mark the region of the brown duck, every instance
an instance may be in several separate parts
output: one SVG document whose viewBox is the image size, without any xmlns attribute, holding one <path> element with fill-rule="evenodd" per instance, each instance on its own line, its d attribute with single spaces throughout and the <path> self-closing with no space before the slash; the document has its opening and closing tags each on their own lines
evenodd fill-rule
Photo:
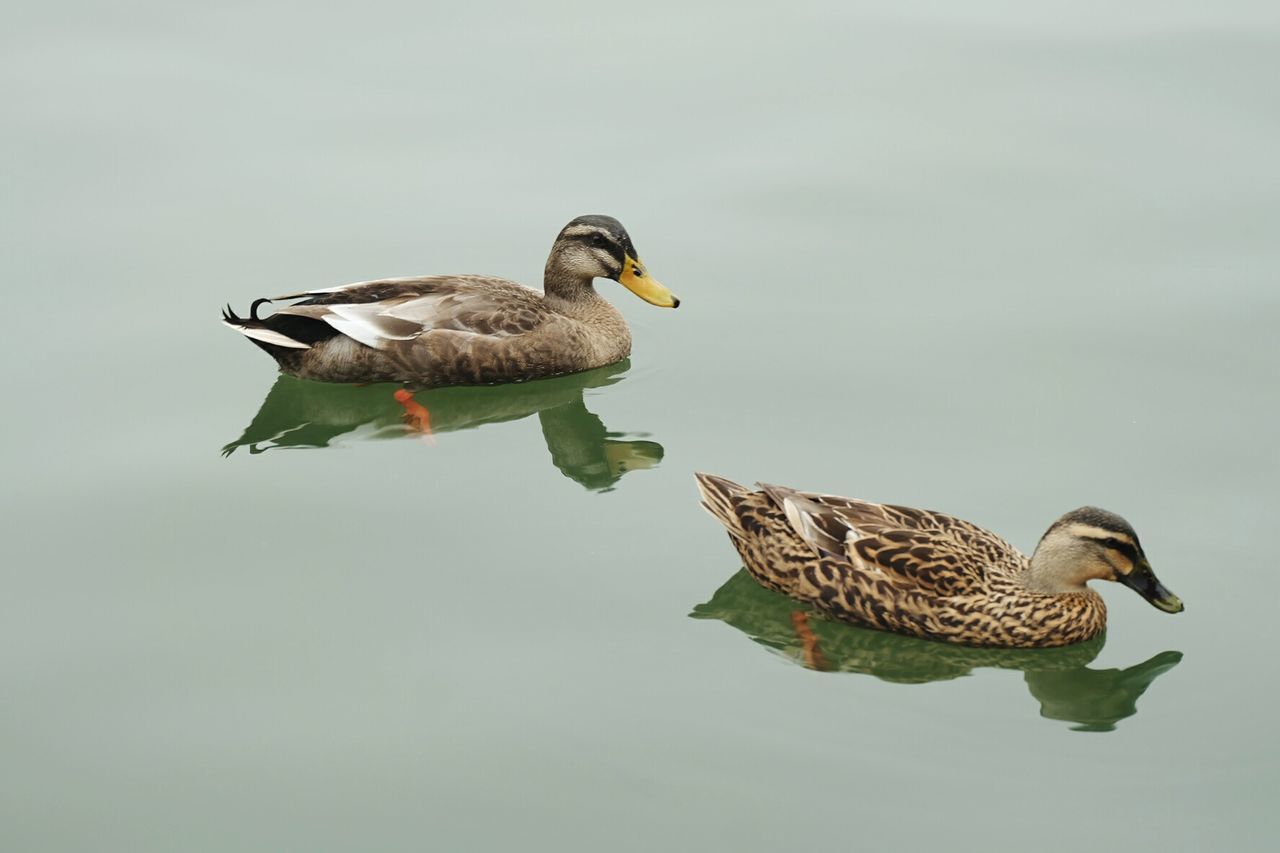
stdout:
<svg viewBox="0 0 1280 853">
<path fill-rule="evenodd" d="M 301 378 L 337 382 L 400 381 L 418 388 L 515 382 L 592 369 L 616 362 L 630 355 L 631 337 L 622 315 L 594 290 L 593 278 L 614 279 L 652 305 L 675 308 L 680 300 L 647 273 L 625 228 L 609 216 L 584 216 L 573 220 L 558 234 L 545 268 L 543 293 L 503 279 L 471 275 L 386 279 L 254 301 L 247 318 L 238 317 L 228 306 L 222 320 L 275 358 L 282 372 Z M 261 319 L 256 312 L 260 304 L 277 300 L 300 300 Z"/>
<path fill-rule="evenodd" d="M 756 491 L 712 474 L 696 474 L 704 507 L 724 525 L 751 575 L 762 585 L 809 604 L 826 615 L 863 626 L 958 644 L 1021 648 L 1061 646 L 1093 638 L 1105 629 L 1106 611 L 1102 598 L 1085 584 L 1092 579 L 1116 580 L 1135 590 L 1157 608 L 1171 613 L 1183 611 L 1183 605 L 1155 576 L 1132 527 L 1116 514 L 1088 506 L 1069 512 L 1051 525 L 1030 558 L 996 535 L 973 524 L 942 513 L 763 485 Z"/>
</svg>

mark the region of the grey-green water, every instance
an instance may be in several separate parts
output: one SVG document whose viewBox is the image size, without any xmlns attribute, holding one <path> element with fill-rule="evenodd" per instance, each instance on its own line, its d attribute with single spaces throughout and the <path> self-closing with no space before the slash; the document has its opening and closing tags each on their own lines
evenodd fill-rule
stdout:
<svg viewBox="0 0 1280 853">
<path fill-rule="evenodd" d="M 407 3 L 33 4 L 7 11 L 0 50 L 5 387 L 0 731 L 5 741 L 0 847 L 36 851 L 903 849 L 1271 849 L 1277 820 L 1275 536 L 1280 305 L 1280 13 L 1265 3 L 798 3 Z M 963 653 L 816 622 L 746 582 L 720 529 L 697 508 L 693 469 L 947 510 L 991 527 L 1026 549 L 1061 511 L 1095 502 L 1132 520 L 1161 578 L 1188 606 L 1169 617 L 1120 587 L 1104 588 L 1112 619 L 1105 643 L 1037 657 Z M 435 444 L 403 433 L 388 387 L 332 388 L 276 379 L 269 359 L 215 322 L 222 302 L 382 276 L 483 271 L 536 284 L 552 237 L 568 218 L 593 211 L 617 215 L 683 307 L 662 312 L 603 282 L 635 331 L 631 364 L 530 386 L 437 394 Z"/>
</svg>

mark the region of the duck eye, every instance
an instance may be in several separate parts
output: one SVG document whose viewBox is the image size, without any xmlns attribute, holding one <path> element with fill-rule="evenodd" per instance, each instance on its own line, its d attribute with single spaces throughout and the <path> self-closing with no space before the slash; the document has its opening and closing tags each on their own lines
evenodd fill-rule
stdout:
<svg viewBox="0 0 1280 853">
<path fill-rule="evenodd" d="M 1109 548 L 1118 550 L 1121 544 L 1118 540 L 1113 537 L 1109 537 L 1104 540 L 1104 544 Z"/>
<path fill-rule="evenodd" d="M 597 233 L 591 235 L 590 241 L 593 246 L 598 247 L 605 247 L 608 243 L 608 242 L 604 235 Z"/>
</svg>

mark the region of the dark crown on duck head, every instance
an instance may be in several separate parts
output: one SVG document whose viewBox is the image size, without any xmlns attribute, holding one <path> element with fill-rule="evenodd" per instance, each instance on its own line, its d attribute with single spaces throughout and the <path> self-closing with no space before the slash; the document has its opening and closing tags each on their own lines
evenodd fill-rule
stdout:
<svg viewBox="0 0 1280 853">
<path fill-rule="evenodd" d="M 1143 550 L 1135 530 L 1125 519 L 1116 514 L 1097 507 L 1085 506 L 1066 513 L 1054 523 L 1044 535 L 1044 540 L 1059 531 L 1080 540 L 1089 542 L 1101 548 L 1113 550 L 1122 554 L 1132 563 L 1136 564 L 1143 556 Z"/>
<path fill-rule="evenodd" d="M 607 250 L 621 263 L 627 255 L 638 259 L 638 254 L 627 231 L 617 219 L 606 215 L 588 215 L 575 218 L 563 228 L 556 241 L 576 241 Z"/>
<path fill-rule="evenodd" d="M 1060 518 L 1049 528 L 1049 532 L 1074 524 L 1080 524 L 1110 533 L 1118 533 L 1128 537 L 1136 544 L 1137 536 L 1133 528 L 1124 518 L 1119 515 L 1097 507 L 1084 506 L 1067 513 Z"/>
</svg>

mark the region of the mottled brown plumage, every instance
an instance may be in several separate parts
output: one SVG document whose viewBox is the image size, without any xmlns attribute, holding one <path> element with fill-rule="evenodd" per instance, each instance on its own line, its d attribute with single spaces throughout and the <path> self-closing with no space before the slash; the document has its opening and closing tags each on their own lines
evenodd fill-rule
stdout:
<svg viewBox="0 0 1280 853">
<path fill-rule="evenodd" d="M 1103 599 L 1084 584 L 1089 579 L 1116 579 L 1135 589 L 1157 607 L 1175 613 L 1183 605 L 1156 580 L 1131 528 L 1118 516 L 1088 507 L 1066 514 L 1050 528 L 1031 560 L 992 532 L 946 514 L 766 485 L 754 491 L 719 476 L 696 474 L 705 508 L 724 525 L 750 573 L 762 585 L 807 603 L 831 617 L 872 628 L 965 645 L 1023 648 L 1061 646 L 1095 637 L 1107 624 Z"/>
<path fill-rule="evenodd" d="M 570 221 L 555 241 L 545 269 L 543 293 L 503 279 L 471 275 L 389 279 L 273 298 L 297 301 L 261 319 L 257 314 L 258 299 L 247 319 L 225 310 L 223 321 L 275 357 L 282 371 L 301 378 L 340 382 L 398 381 L 421 388 L 514 382 L 582 371 L 617 362 L 630 354 L 631 338 L 622 315 L 595 291 L 592 282 L 597 276 L 617 280 L 647 301 L 665 307 L 677 307 L 678 299 L 647 274 L 625 229 L 611 217 L 587 216 Z"/>
</svg>

